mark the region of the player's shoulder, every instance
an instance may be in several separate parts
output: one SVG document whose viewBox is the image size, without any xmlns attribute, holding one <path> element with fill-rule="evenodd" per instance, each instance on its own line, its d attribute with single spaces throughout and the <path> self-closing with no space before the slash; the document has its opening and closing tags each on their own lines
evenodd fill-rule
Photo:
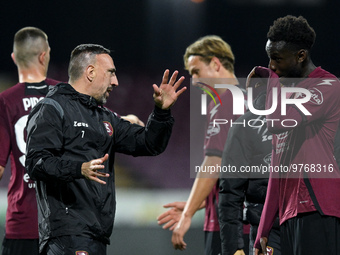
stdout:
<svg viewBox="0 0 340 255">
<path fill-rule="evenodd" d="M 25 86 L 25 84 L 23 83 L 18 83 L 13 86 L 0 93 L 0 97 L 3 101 L 7 101 L 18 100 L 18 97 L 22 97 L 20 96 L 24 94 Z"/>
<path fill-rule="evenodd" d="M 336 76 L 330 72 L 324 69 L 320 66 L 316 68 L 315 68 L 313 72 L 309 75 L 309 77 L 314 78 L 336 78 Z"/>
<path fill-rule="evenodd" d="M 14 85 L 1 92 L 0 95 L 2 95 L 2 96 L 10 94 L 15 92 L 19 90 L 21 90 L 25 88 L 25 83 L 18 83 Z"/>
<path fill-rule="evenodd" d="M 333 74 L 325 70 L 320 67 L 317 67 L 308 77 L 310 82 L 308 83 L 310 84 L 309 89 L 311 91 L 316 91 L 319 93 L 324 93 L 322 94 L 329 96 L 327 97 L 331 97 L 335 96 L 338 97 L 340 92 L 340 82 L 338 78 Z"/>
<path fill-rule="evenodd" d="M 333 74 L 325 70 L 320 67 L 317 67 L 309 76 L 309 78 L 315 79 L 317 85 L 339 85 L 340 83 L 339 79 Z"/>
<path fill-rule="evenodd" d="M 106 114 L 111 115 L 115 117 L 116 117 L 120 116 L 115 112 L 109 108 L 105 106 L 102 106 L 98 108 L 100 109 Z"/>
<path fill-rule="evenodd" d="M 59 83 L 61 83 L 61 81 L 55 80 L 50 78 L 46 78 L 45 81 L 46 84 L 49 85 L 55 85 Z"/>
</svg>

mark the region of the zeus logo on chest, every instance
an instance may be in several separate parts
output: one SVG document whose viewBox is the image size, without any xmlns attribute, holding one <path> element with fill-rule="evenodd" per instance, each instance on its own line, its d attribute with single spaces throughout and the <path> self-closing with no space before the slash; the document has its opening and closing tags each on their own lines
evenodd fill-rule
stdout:
<svg viewBox="0 0 340 255">
<path fill-rule="evenodd" d="M 86 123 L 82 122 L 74 121 L 74 127 L 87 127 L 90 126 Z"/>
</svg>

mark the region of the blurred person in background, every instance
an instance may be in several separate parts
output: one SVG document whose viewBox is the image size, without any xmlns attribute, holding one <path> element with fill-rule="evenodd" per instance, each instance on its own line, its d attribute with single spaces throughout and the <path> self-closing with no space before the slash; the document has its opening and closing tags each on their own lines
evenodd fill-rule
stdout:
<svg viewBox="0 0 340 255">
<path fill-rule="evenodd" d="M 12 58 L 17 67 L 18 71 L 19 83 L 8 89 L 0 94 L 0 139 L 1 143 L 0 150 L 0 180 L 3 174 L 9 156 L 11 160 L 11 177 L 8 186 L 8 204 L 6 216 L 5 235 L 2 245 L 2 255 L 15 255 L 30 254 L 35 255 L 39 254 L 38 249 L 38 232 L 37 207 L 35 191 L 35 183 L 29 177 L 24 168 L 26 144 L 25 139 L 25 130 L 28 114 L 38 101 L 42 99 L 48 91 L 48 86 L 57 84 L 59 82 L 52 79 L 46 78 L 50 57 L 50 49 L 47 36 L 41 29 L 33 27 L 26 27 L 21 29 L 15 34 L 14 38 Z"/>
<path fill-rule="evenodd" d="M 158 224 L 165 224 L 162 228 L 173 230 L 172 239 L 173 248 L 181 250 L 186 249 L 187 245 L 184 241 L 184 236 L 190 227 L 192 218 L 198 209 L 205 208 L 205 219 L 204 223 L 205 239 L 205 255 L 216 255 L 221 254 L 221 248 L 220 231 L 218 219 L 218 212 L 219 172 L 209 174 L 209 177 L 203 173 L 199 172 L 196 177 L 187 202 L 175 202 L 164 205 L 165 208 L 171 208 L 158 217 Z M 232 83 L 237 84 L 237 79 L 234 73 L 234 55 L 229 44 L 218 36 L 214 35 L 210 35 L 201 38 L 187 47 L 184 57 L 185 68 L 194 79 L 205 78 L 209 78 L 216 79 L 225 78 L 235 81 Z M 213 126 L 212 119 L 221 119 L 236 120 L 240 115 L 233 115 L 232 108 L 233 101 L 231 91 L 224 88 L 215 89 L 222 100 L 223 106 L 219 103 L 216 106 L 212 100 L 208 106 L 207 117 L 208 122 L 205 130 L 204 153 L 204 157 L 201 168 L 206 168 L 210 166 L 220 166 L 222 154 L 230 125 L 220 125 L 216 128 Z"/>
<path fill-rule="evenodd" d="M 246 245 L 243 240 L 243 226 L 244 222 L 250 223 L 249 244 L 249 255 L 253 255 L 253 248 L 262 211 L 265 200 L 268 182 L 269 172 L 247 172 L 243 169 L 264 169 L 269 166 L 271 157 L 272 147 L 272 134 L 268 131 L 266 123 L 266 116 L 247 111 L 243 116 L 236 120 L 236 123 L 246 123 L 243 125 L 234 125 L 230 128 L 222 157 L 222 167 L 233 166 L 236 173 L 222 173 L 220 177 L 219 210 L 219 218 L 221 237 L 223 255 L 245 255 L 244 249 Z M 269 235 L 269 241 L 268 245 L 274 255 L 280 255 L 280 234 L 278 216 Z M 266 85 L 259 82 L 253 87 L 253 95 L 258 94 L 253 101 L 253 107 L 258 110 L 264 110 L 266 98 Z"/>
</svg>

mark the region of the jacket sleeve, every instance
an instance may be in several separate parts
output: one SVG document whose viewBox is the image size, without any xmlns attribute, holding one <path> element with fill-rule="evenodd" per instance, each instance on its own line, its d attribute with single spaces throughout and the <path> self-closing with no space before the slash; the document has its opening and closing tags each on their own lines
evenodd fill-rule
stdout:
<svg viewBox="0 0 340 255">
<path fill-rule="evenodd" d="M 121 119 L 117 124 L 115 132 L 114 151 L 135 156 L 153 156 L 158 155 L 163 152 L 166 148 L 171 135 L 174 120 L 171 114 L 170 110 L 163 110 L 155 106 L 155 109 L 149 117 L 148 121 L 145 127 L 140 126 L 135 124 L 131 124 L 128 122 Z"/>
<path fill-rule="evenodd" d="M 26 168 L 27 171 L 31 179 L 35 180 L 50 181 L 56 180 L 71 181 L 78 178 L 82 178 L 81 171 L 81 166 L 83 162 L 65 160 L 62 158 L 63 150 L 63 132 L 62 127 L 63 115 L 63 111 L 60 105 L 54 100 L 46 97 L 44 100 L 37 104 L 30 114 L 28 120 L 26 128 L 27 128 Z"/>
<path fill-rule="evenodd" d="M 254 247 L 260 249 L 261 249 L 260 240 L 261 237 L 266 237 L 268 238 L 270 230 L 271 230 L 274 224 L 278 214 L 279 208 L 279 179 L 277 178 L 271 177 L 269 180 L 268 185 L 265 203 L 264 206 L 261 216 L 260 222 L 255 242 L 254 243 Z"/>
<path fill-rule="evenodd" d="M 219 216 L 220 232 L 222 248 L 222 254 L 232 255 L 239 249 L 244 249 L 243 232 L 243 203 L 245 199 L 245 192 L 248 186 L 248 180 L 247 176 L 233 176 L 227 175 L 224 177 L 232 177 L 230 178 L 221 178 L 220 181 L 219 206 Z M 246 133 L 245 128 L 236 126 L 230 129 L 223 153 L 222 158 L 222 166 L 236 166 L 237 171 L 242 166 L 250 164 L 251 148 L 249 142 L 247 145 Z"/>
</svg>

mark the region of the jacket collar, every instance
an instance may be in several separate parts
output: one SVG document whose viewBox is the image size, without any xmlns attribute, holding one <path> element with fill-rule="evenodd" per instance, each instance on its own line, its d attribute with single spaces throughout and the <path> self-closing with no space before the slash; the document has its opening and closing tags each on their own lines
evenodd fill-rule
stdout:
<svg viewBox="0 0 340 255">
<path fill-rule="evenodd" d="M 99 105 L 95 99 L 91 96 L 80 93 L 75 90 L 70 84 L 66 83 L 60 83 L 55 86 L 51 87 L 46 97 L 49 97 L 55 94 L 62 94 L 67 95 L 72 98 L 70 99 L 73 100 L 78 100 L 83 104 L 90 108 L 93 107 L 98 107 Z"/>
</svg>

